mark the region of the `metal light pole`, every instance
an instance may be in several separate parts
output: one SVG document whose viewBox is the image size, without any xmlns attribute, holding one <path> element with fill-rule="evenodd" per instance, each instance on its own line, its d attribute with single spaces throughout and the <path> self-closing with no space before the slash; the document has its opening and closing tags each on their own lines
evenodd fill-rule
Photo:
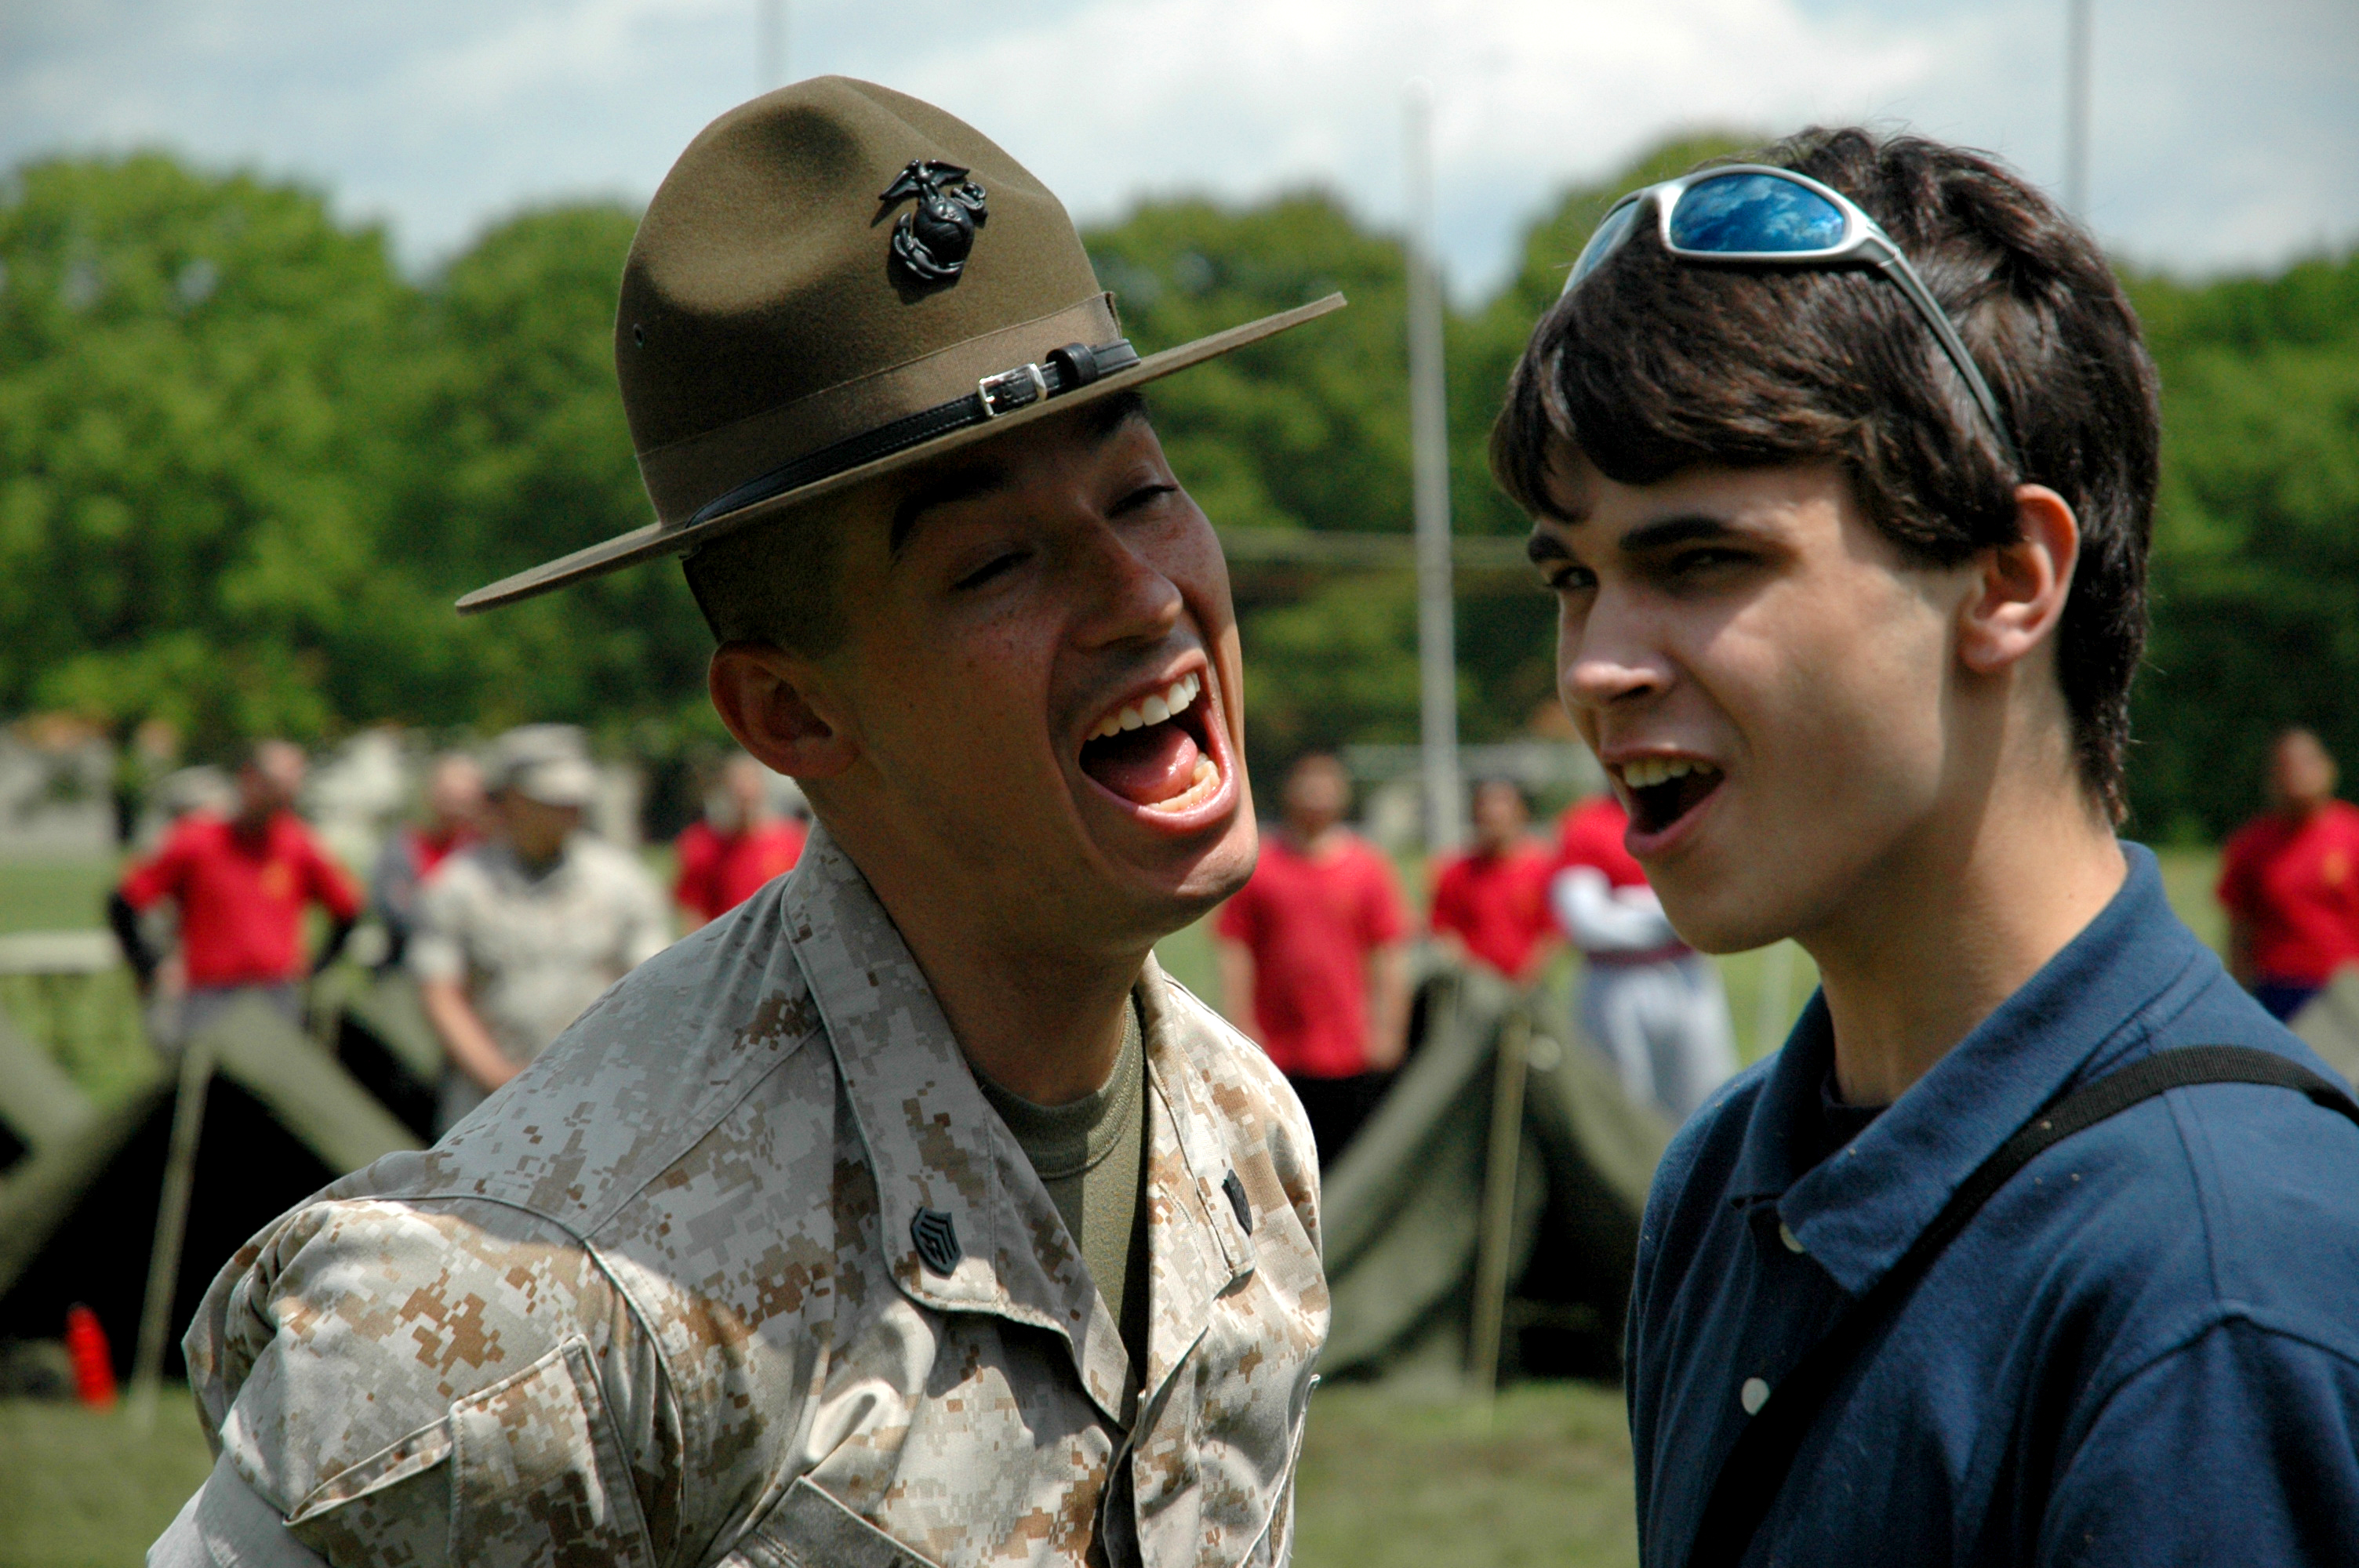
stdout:
<svg viewBox="0 0 2359 1568">
<path fill-rule="evenodd" d="M 1434 243 L 1435 222 L 1431 138 L 1432 91 L 1427 83 L 1412 81 L 1405 94 L 1406 165 L 1408 192 L 1408 339 L 1415 533 L 1417 546 L 1422 765 L 1429 852 L 1445 852 L 1459 846 L 1462 814 L 1458 753 L 1453 599 L 1441 292 Z"/>
<path fill-rule="evenodd" d="M 756 69 L 758 73 L 757 92 L 766 93 L 785 84 L 788 34 L 787 0 L 756 0 Z"/>
<path fill-rule="evenodd" d="M 2089 222 L 2088 178 L 2092 60 L 2093 0 L 2067 0 L 2067 20 L 2064 201 L 2069 211 L 2084 224 Z"/>
</svg>

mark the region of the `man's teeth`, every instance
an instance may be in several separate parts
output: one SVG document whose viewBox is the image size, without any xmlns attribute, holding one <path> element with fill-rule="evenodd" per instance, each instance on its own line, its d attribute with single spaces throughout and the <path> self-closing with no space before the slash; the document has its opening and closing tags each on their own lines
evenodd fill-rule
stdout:
<svg viewBox="0 0 2359 1568">
<path fill-rule="evenodd" d="M 1166 691 L 1149 697 L 1136 706 L 1125 706 L 1102 721 L 1093 734 L 1093 739 L 1107 738 L 1123 731 L 1161 723 L 1185 710 L 1201 691 L 1201 677 L 1192 673 L 1173 683 Z"/>
<path fill-rule="evenodd" d="M 1632 789 L 1648 788 L 1696 773 L 1715 772 L 1710 764 L 1674 758 L 1641 759 L 1623 764 L 1620 771 L 1624 783 Z"/>
</svg>

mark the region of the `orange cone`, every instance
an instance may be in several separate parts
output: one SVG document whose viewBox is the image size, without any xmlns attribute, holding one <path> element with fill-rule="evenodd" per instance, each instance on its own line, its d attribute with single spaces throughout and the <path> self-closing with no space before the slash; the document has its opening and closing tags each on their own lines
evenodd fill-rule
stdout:
<svg viewBox="0 0 2359 1568">
<path fill-rule="evenodd" d="M 92 1310 L 78 1303 L 68 1309 L 64 1340 L 74 1371 L 78 1395 L 83 1405 L 101 1410 L 112 1409 L 116 1401 L 117 1393 L 107 1336 Z"/>
</svg>

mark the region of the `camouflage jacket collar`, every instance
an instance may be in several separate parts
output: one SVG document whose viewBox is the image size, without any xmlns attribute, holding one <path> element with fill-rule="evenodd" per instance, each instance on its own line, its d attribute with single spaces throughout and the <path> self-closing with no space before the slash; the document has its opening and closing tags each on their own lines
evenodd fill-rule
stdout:
<svg viewBox="0 0 2359 1568">
<path fill-rule="evenodd" d="M 869 1156 L 879 1204 L 880 1237 L 893 1281 L 912 1301 L 937 1311 L 985 1313 L 1049 1331 L 1064 1339 L 1083 1388 L 1108 1418 L 1119 1421 L 1129 1366 L 1117 1326 L 1019 1146 L 985 1099 L 920 968 L 864 875 L 824 828 L 815 828 L 784 894 L 784 930 L 817 1007 Z M 1236 1183 L 1224 1152 L 1212 1083 L 1180 1040 L 1164 979 L 1151 957 L 1137 987 L 1151 1094 L 1146 1210 L 1152 1278 L 1145 1391 L 1148 1402 L 1201 1336 L 1212 1300 L 1255 1267 L 1251 1238 L 1226 1191 Z"/>
</svg>

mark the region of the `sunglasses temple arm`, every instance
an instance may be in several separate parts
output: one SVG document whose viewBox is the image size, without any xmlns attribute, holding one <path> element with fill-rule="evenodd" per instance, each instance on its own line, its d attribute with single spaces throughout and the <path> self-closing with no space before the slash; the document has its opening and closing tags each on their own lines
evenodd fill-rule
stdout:
<svg viewBox="0 0 2359 1568">
<path fill-rule="evenodd" d="M 1945 309 L 1933 297 L 1897 245 L 1876 259 L 1875 265 L 1907 295 L 1961 375 L 1989 426 L 2006 461 L 2020 480 L 2025 470 L 2021 456 L 1991 389 L 1967 349 Z"/>
</svg>

